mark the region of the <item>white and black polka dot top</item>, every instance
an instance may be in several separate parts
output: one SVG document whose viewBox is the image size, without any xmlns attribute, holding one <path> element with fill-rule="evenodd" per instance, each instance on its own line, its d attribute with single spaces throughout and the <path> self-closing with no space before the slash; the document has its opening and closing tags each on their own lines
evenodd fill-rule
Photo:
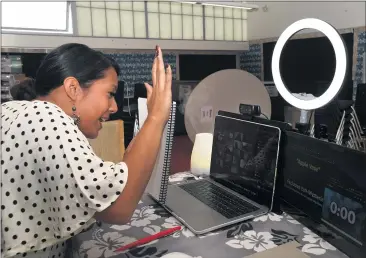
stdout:
<svg viewBox="0 0 366 258">
<path fill-rule="evenodd" d="M 93 218 L 94 213 L 105 209 L 115 201 L 124 188 L 128 175 L 126 163 L 119 163 L 105 162 L 95 155 L 86 138 L 74 123 L 72 119 L 57 106 L 49 102 L 37 101 L 11 101 L 2 104 L 1 148 L 1 177 L 2 253 L 3 257 L 33 257 L 41 258 L 64 257 L 64 241 L 86 228 L 95 222 Z"/>
</svg>

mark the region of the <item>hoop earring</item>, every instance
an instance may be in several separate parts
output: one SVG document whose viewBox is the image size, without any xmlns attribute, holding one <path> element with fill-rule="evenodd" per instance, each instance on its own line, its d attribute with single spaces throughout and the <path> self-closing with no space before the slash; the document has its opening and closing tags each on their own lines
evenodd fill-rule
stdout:
<svg viewBox="0 0 366 258">
<path fill-rule="evenodd" d="M 79 125 L 80 123 L 80 115 L 79 117 L 76 113 L 76 108 L 74 104 L 72 107 L 72 112 L 73 112 L 72 116 L 71 116 L 74 121 L 75 125 Z"/>
</svg>

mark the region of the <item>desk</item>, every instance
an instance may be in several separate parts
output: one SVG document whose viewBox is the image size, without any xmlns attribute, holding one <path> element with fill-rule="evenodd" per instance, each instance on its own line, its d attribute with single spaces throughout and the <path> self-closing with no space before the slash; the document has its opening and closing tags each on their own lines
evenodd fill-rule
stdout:
<svg viewBox="0 0 366 258">
<path fill-rule="evenodd" d="M 169 236 L 150 243 L 144 246 L 133 249 L 126 253 L 114 253 L 115 249 L 136 240 L 172 227 L 180 225 L 178 221 L 157 204 L 149 196 L 145 196 L 140 202 L 130 222 L 125 225 L 96 224 L 87 231 L 73 238 L 72 242 L 73 252 L 73 258 L 105 258 L 109 257 L 124 258 L 131 258 L 135 257 L 144 258 L 160 257 L 165 254 L 172 252 L 180 252 L 185 253 L 195 258 L 240 258 L 293 241 L 298 241 L 300 245 L 299 249 L 310 257 L 329 258 L 343 258 L 348 257 L 301 224 L 294 218 L 285 213 L 281 215 L 272 213 L 234 226 L 201 236 L 196 236 L 186 228 Z M 173 175 L 170 180 L 180 180 L 187 175 L 183 173 Z M 320 226 L 318 231 L 327 234 L 333 234 Z"/>
</svg>

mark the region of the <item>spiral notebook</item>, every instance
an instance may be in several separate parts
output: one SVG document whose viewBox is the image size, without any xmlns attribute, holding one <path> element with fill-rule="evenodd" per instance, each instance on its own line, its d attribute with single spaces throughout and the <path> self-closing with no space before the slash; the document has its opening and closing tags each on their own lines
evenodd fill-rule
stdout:
<svg viewBox="0 0 366 258">
<path fill-rule="evenodd" d="M 172 149 L 174 132 L 175 122 L 176 102 L 173 102 L 171 108 L 170 117 L 166 125 L 164 130 L 160 148 L 152 174 L 149 182 L 146 188 L 145 193 L 147 193 L 160 203 L 165 203 L 167 193 L 167 189 L 169 181 L 171 158 L 171 153 Z M 148 112 L 147 107 L 147 98 L 138 98 L 138 118 L 136 119 L 136 123 L 137 130 L 135 130 L 135 134 L 142 126 L 147 117 Z"/>
</svg>

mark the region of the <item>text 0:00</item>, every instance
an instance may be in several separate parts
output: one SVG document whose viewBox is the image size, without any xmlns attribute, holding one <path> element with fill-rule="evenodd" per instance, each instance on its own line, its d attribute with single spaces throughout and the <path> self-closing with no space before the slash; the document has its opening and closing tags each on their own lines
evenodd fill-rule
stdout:
<svg viewBox="0 0 366 258">
<path fill-rule="evenodd" d="M 344 220 L 349 220 L 347 221 L 351 224 L 354 224 L 356 220 L 356 216 L 354 211 L 348 211 L 346 207 L 342 207 L 339 209 L 337 204 L 334 202 L 332 202 L 330 206 L 330 211 L 331 209 L 332 214 L 336 214 L 339 216 Z M 337 212 L 338 210 L 339 214 L 337 214 Z"/>
</svg>

